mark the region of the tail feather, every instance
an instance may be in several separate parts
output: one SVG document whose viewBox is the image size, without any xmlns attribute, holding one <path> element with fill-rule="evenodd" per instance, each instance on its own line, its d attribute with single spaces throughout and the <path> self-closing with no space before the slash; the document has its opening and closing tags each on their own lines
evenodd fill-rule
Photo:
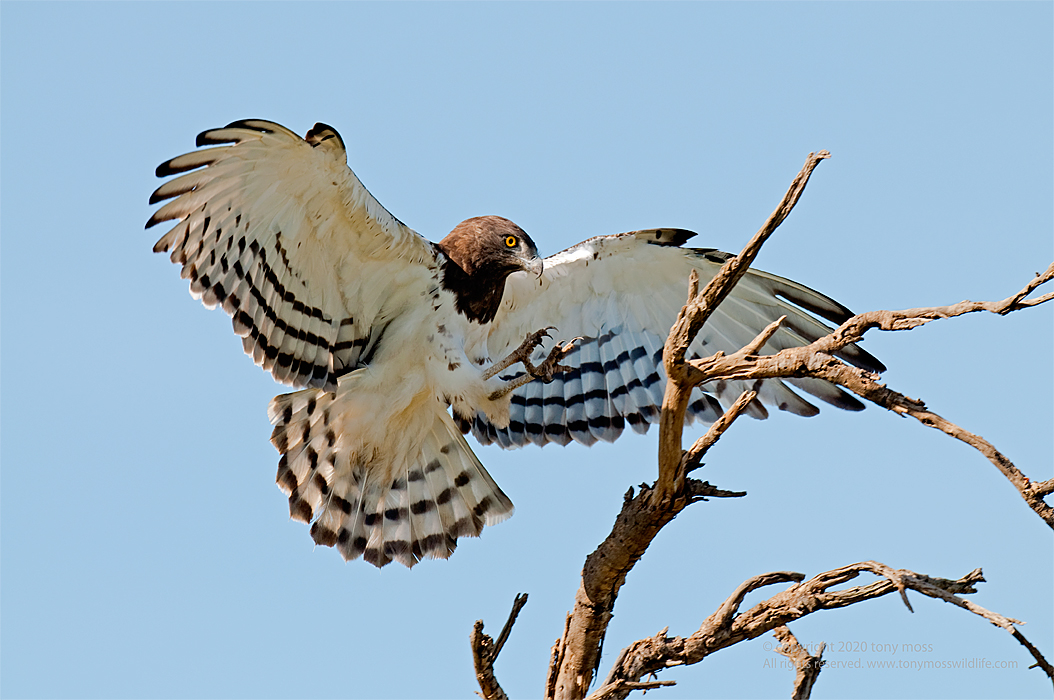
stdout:
<svg viewBox="0 0 1054 700">
<path fill-rule="evenodd" d="M 473 453 L 446 410 L 438 403 L 415 409 L 433 411 L 424 421 L 425 428 L 420 436 L 406 435 L 395 438 L 415 454 L 405 454 L 390 445 L 369 445 L 357 431 L 354 417 L 362 414 L 351 404 L 364 398 L 309 389 L 276 397 L 271 403 L 268 416 L 275 425 L 271 440 L 281 454 L 276 482 L 289 497 L 291 518 L 311 523 L 311 535 L 317 544 L 336 547 L 347 561 L 361 556 L 379 568 L 395 560 L 411 568 L 423 558 L 447 558 L 455 551 L 459 537 L 479 536 L 484 526 L 498 523 L 510 516 L 514 507 Z"/>
</svg>

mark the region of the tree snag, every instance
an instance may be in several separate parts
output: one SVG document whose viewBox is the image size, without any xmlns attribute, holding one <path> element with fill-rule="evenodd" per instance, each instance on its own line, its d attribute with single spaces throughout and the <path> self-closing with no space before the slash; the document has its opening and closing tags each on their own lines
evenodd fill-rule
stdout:
<svg viewBox="0 0 1054 700">
<path fill-rule="evenodd" d="M 746 391 L 687 451 L 682 448 L 684 418 L 692 389 L 700 384 L 724 379 L 817 378 L 836 384 L 883 408 L 918 420 L 974 447 L 997 467 L 1036 514 L 1054 530 L 1054 509 L 1043 500 L 1054 491 L 1054 479 L 1034 483 L 992 444 L 930 411 L 923 402 L 887 388 L 876 375 L 842 362 L 833 353 L 862 339 L 867 330 L 907 331 L 932 321 L 984 310 L 1002 315 L 1051 301 L 1054 292 L 1027 298 L 1040 286 L 1054 278 L 1054 263 L 1006 300 L 987 302 L 964 301 L 954 305 L 857 314 L 814 343 L 764 356 L 756 355 L 784 319 L 777 320 L 736 353 L 686 361 L 688 345 L 755 259 L 761 247 L 793 209 L 817 164 L 831 155 L 824 150 L 810 155 L 774 212 L 738 255 L 729 259 L 701 292 L 696 273 L 690 277 L 688 299 L 669 333 L 662 355 L 667 381 L 660 422 L 657 480 L 628 491 L 610 534 L 586 560 L 572 610 L 566 618 L 563 635 L 553 646 L 545 686 L 548 700 L 613 700 L 627 697 L 634 690 L 647 690 L 675 684 L 653 678 L 664 668 L 698 663 L 714 652 L 772 631 L 780 642 L 779 652 L 796 662 L 793 698 L 808 698 L 822 667 L 822 646 L 814 657 L 798 643 L 786 624 L 815 612 L 845 607 L 897 592 L 909 610 L 908 590 L 948 602 L 980 616 L 1011 634 L 1036 660 L 1031 668 L 1039 668 L 1054 682 L 1054 668 L 1015 626 L 1022 623 L 985 609 L 961 597 L 984 580 L 979 568 L 956 580 L 935 578 L 868 560 L 812 576 L 791 572 L 772 572 L 748 578 L 689 637 L 670 637 L 666 628 L 621 650 L 603 683 L 589 695 L 600 664 L 603 642 L 618 593 L 628 574 L 664 526 L 689 505 L 712 498 L 739 498 L 746 492 L 724 490 L 689 477 L 705 453 L 724 434 L 757 393 Z M 483 631 L 482 621 L 477 621 L 471 637 L 477 677 L 484 698 L 507 698 L 494 677 L 493 664 L 524 601 L 519 595 L 496 645 Z M 790 586 L 743 612 L 739 609 L 748 592 L 780 583 Z M 840 589 L 834 588 L 866 573 L 879 577 L 876 582 Z"/>
</svg>

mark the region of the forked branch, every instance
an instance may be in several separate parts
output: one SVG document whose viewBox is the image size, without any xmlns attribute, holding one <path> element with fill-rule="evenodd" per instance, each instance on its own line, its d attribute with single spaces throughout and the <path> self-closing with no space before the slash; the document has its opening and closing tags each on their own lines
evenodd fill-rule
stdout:
<svg viewBox="0 0 1054 700">
<path fill-rule="evenodd" d="M 816 153 L 810 153 L 805 164 L 794 180 L 778 206 L 738 255 L 728 260 L 702 291 L 698 292 L 698 276 L 693 270 L 688 301 L 679 314 L 669 334 L 663 350 L 664 369 L 668 378 L 660 418 L 658 490 L 666 497 L 670 496 L 683 476 L 678 469 L 681 457 L 684 417 L 691 395 L 691 390 L 697 383 L 691 383 L 686 371 L 685 357 L 690 344 L 713 312 L 747 271 L 759 253 L 762 246 L 789 214 L 799 199 L 813 171 L 821 161 L 830 157 L 830 152 L 823 150 Z"/>
<path fill-rule="evenodd" d="M 631 489 L 610 535 L 586 560 L 579 589 L 563 636 L 554 647 L 547 689 L 547 697 L 574 700 L 585 698 L 599 665 L 601 650 L 616 596 L 625 578 L 661 529 L 689 504 L 711 497 L 734 497 L 746 494 L 726 491 L 687 477 L 705 452 L 731 424 L 753 397 L 752 392 L 742 396 L 687 454 L 681 448 L 684 419 L 693 385 L 685 385 L 685 354 L 689 343 L 716 307 L 748 269 L 763 244 L 793 209 L 817 164 L 831 154 L 823 151 L 810 155 L 779 205 L 739 255 L 727 261 L 714 279 L 697 295 L 698 281 L 694 274 L 689 304 L 681 311 L 666 343 L 663 355 L 668 380 L 660 421 L 659 476 L 653 488 L 643 485 L 635 498 Z M 606 683 L 600 696 L 623 696 L 632 689 L 624 684 L 615 686 Z M 775 332 L 775 326 L 761 334 Z M 765 342 L 754 340 L 758 347 Z"/>
<path fill-rule="evenodd" d="M 494 668 L 494 664 L 509 636 L 520 611 L 527 601 L 528 594 L 518 594 L 514 600 L 511 612 L 496 642 L 488 635 L 483 632 L 484 625 L 482 620 L 476 620 L 470 638 L 477 681 L 481 689 L 478 694 L 486 700 L 508 700 L 507 696 L 496 679 Z"/>
<path fill-rule="evenodd" d="M 1032 299 L 1027 298 L 1036 288 L 1054 278 L 1054 263 L 1042 274 L 1037 276 L 1018 292 L 1000 301 L 984 302 L 965 301 L 950 306 L 918 308 L 900 311 L 872 311 L 853 316 L 831 333 L 806 346 L 786 349 L 773 355 L 757 356 L 752 350 L 756 342 L 736 353 L 687 361 L 673 390 L 668 384 L 667 392 L 687 392 L 696 385 L 717 380 L 753 380 L 795 377 L 811 377 L 825 380 L 843 387 L 881 407 L 911 417 L 975 448 L 1000 470 L 1029 506 L 1049 527 L 1054 528 L 1054 509 L 1043 500 L 1054 491 L 1054 479 L 1034 483 L 1002 453 L 982 437 L 966 430 L 928 409 L 923 401 L 910 398 L 880 383 L 877 376 L 847 364 L 835 357 L 835 352 L 860 341 L 868 330 L 875 329 L 890 331 L 908 330 L 937 319 L 950 318 L 978 311 L 987 311 L 1003 315 L 1054 299 L 1054 292 Z"/>
<path fill-rule="evenodd" d="M 911 590 L 963 607 L 1011 633 L 1032 655 L 1038 666 L 1054 681 L 1054 671 L 1046 660 L 1014 625 L 1022 623 L 985 609 L 959 596 L 976 592 L 975 584 L 984 581 L 981 570 L 977 569 L 957 580 L 934 578 L 906 570 L 895 570 L 879 562 L 867 561 L 825 572 L 807 580 L 800 574 L 777 572 L 751 578 L 744 583 L 689 637 L 669 637 L 665 629 L 655 636 L 632 643 L 622 652 L 605 680 L 605 687 L 623 681 L 631 682 L 673 666 L 696 664 L 715 652 L 746 640 L 785 627 L 788 623 L 819 611 L 840 608 L 898 592 L 908 607 L 907 591 Z M 800 581 L 746 611 L 738 610 L 747 591 L 787 581 Z M 882 578 L 874 583 L 836 590 L 831 589 L 852 580 L 864 573 L 871 573 Z M 796 697 L 807 697 L 811 682 L 799 676 Z M 813 681 L 819 672 L 818 656 L 816 660 Z M 794 656 L 802 657 L 792 647 L 787 649 Z M 625 698 L 628 692 L 608 697 Z"/>
</svg>

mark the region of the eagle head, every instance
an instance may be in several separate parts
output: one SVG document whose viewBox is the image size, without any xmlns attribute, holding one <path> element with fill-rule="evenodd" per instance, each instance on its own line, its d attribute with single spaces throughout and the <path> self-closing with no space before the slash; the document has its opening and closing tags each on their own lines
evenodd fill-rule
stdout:
<svg viewBox="0 0 1054 700">
<path fill-rule="evenodd" d="M 497 216 L 482 216 L 468 219 L 462 222 L 440 242 L 438 247 L 468 275 L 484 274 L 506 276 L 512 272 L 523 270 L 541 276 L 544 261 L 537 255 L 536 245 L 527 233 L 510 220 Z"/>
<path fill-rule="evenodd" d="M 523 270 L 540 277 L 543 270 L 543 260 L 538 256 L 536 245 L 526 232 L 509 220 L 498 216 L 483 216 L 467 219 L 461 223 L 437 245 L 449 262 L 444 267 L 443 285 L 454 293 L 458 300 L 458 310 L 471 319 L 483 323 L 491 321 L 500 305 L 506 279 L 510 273 Z"/>
</svg>

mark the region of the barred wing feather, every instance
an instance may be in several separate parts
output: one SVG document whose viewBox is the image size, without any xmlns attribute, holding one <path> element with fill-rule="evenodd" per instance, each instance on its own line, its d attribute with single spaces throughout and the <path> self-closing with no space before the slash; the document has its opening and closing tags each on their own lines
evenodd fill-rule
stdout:
<svg viewBox="0 0 1054 700">
<path fill-rule="evenodd" d="M 482 443 L 510 448 L 529 444 L 614 441 L 627 426 L 642 433 L 658 420 L 665 386 L 661 353 L 667 334 L 686 298 L 689 273 L 695 268 L 704 284 L 730 255 L 711 249 L 688 249 L 679 247 L 695 234 L 681 229 L 656 229 L 590 239 L 545 260 L 545 270 L 540 280 L 519 272 L 509 277 L 503 304 L 487 338 L 491 357 L 502 357 L 517 347 L 528 331 L 555 325 L 554 339 L 583 338 L 563 363 L 572 368 L 548 384 L 532 382 L 516 390 L 512 398 L 510 425 L 498 429 L 482 415 L 459 417 L 462 430 L 471 430 Z M 785 314 L 788 319 L 762 349 L 767 353 L 806 344 L 828 333 L 830 328 L 811 313 L 838 324 L 852 312 L 829 298 L 795 282 L 751 269 L 707 323 L 690 347 L 690 357 L 706 357 L 718 351 L 736 352 L 770 323 Z M 760 394 L 747 411 L 756 418 L 767 417 L 766 404 L 800 415 L 814 415 L 819 410 L 790 388 L 788 383 L 826 402 L 850 411 L 864 408 L 858 400 L 825 381 L 792 379 L 757 382 L 733 381 L 711 383 L 695 390 L 686 418 L 712 422 L 746 389 L 756 389 Z M 850 345 L 840 356 L 853 364 L 876 372 L 885 369 L 878 360 L 858 347 Z M 551 338 L 536 351 L 535 359 L 542 360 L 555 341 Z M 523 372 L 512 367 L 502 375 L 509 379 Z"/>
<path fill-rule="evenodd" d="M 171 219 L 178 223 L 155 244 L 154 252 L 170 252 L 172 261 L 182 266 L 182 277 L 190 279 L 191 293 L 210 308 L 220 305 L 230 317 L 248 355 L 283 384 L 334 389 L 338 378 L 362 365 L 378 335 L 373 326 L 394 301 L 384 290 L 396 274 L 404 284 L 411 267 L 408 297 L 435 285 L 436 269 L 434 246 L 394 217 L 370 194 L 347 165 L 344 142 L 333 128 L 318 123 L 304 138 L 273 122 L 245 119 L 198 135 L 197 146 L 219 145 L 175 157 L 157 168 L 158 177 L 178 176 L 162 184 L 151 196 L 151 204 L 169 200 L 148 221 L 147 228 Z"/>
</svg>

